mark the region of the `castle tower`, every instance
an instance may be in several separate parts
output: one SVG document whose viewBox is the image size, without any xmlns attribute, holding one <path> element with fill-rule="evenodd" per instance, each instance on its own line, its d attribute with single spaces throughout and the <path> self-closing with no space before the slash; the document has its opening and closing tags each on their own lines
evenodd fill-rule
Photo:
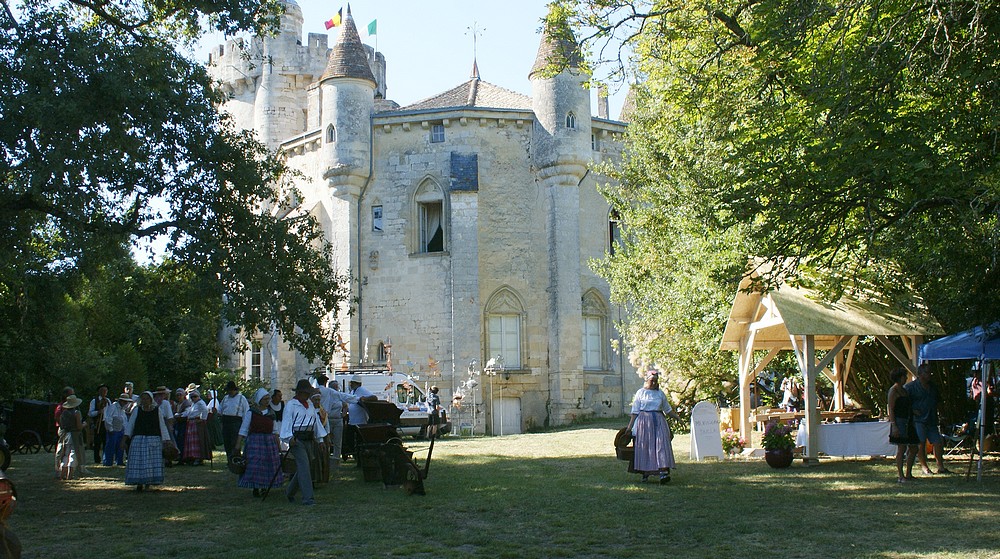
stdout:
<svg viewBox="0 0 1000 559">
<path fill-rule="evenodd" d="M 304 98 L 296 85 L 297 67 L 292 63 L 297 61 L 302 34 L 303 17 L 301 9 L 294 0 L 282 0 L 285 10 L 281 17 L 279 34 L 265 38 L 261 46 L 261 73 L 253 113 L 253 127 L 261 141 L 270 149 L 276 149 L 283 140 L 305 131 L 304 115 L 301 109 Z"/>
<path fill-rule="evenodd" d="M 341 268 L 348 266 L 355 272 L 360 269 L 356 247 L 359 247 L 359 197 L 370 176 L 372 127 L 371 120 L 377 83 L 369 64 L 366 48 L 361 41 L 349 6 L 342 27 L 330 55 L 327 67 L 320 80 L 322 143 L 320 161 L 323 177 L 332 197 L 329 208 L 331 228 L 329 239 L 334 248 L 334 257 Z M 348 316 L 345 308 L 340 321 L 343 332 L 350 333 L 348 345 L 354 363 L 361 357 L 360 344 L 361 335 L 354 331 L 354 317 Z"/>
<path fill-rule="evenodd" d="M 548 27 L 544 28 L 535 62 L 529 74 L 536 122 L 533 128 L 532 154 L 546 205 L 546 231 L 548 239 L 548 294 L 549 399 L 554 421 L 564 422 L 574 406 L 583 396 L 581 255 L 580 236 L 580 185 L 586 175 L 591 156 L 591 131 L 590 96 L 585 84 L 590 78 L 582 69 L 582 55 L 567 24 L 558 33 Z"/>
</svg>

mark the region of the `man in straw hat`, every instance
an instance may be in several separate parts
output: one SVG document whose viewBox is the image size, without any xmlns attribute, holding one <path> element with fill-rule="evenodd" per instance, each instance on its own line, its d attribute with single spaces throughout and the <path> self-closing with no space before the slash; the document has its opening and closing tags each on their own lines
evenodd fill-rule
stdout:
<svg viewBox="0 0 1000 559">
<path fill-rule="evenodd" d="M 294 502 L 296 493 L 301 490 L 303 505 L 314 505 L 310 465 L 310 456 L 313 452 L 313 443 L 318 439 L 327 437 L 328 433 L 320 422 L 316 407 L 310 403 L 310 397 L 316 391 L 306 379 L 300 379 L 295 388 L 295 395 L 286 406 L 280 432 L 280 439 L 287 444 L 296 464 L 296 470 L 286 490 L 286 496 L 290 502 Z"/>
<path fill-rule="evenodd" d="M 59 437 L 56 452 L 56 459 L 61 479 L 68 480 L 73 478 L 75 472 L 79 472 L 80 465 L 80 459 L 85 452 L 82 433 L 83 426 L 82 417 L 77 408 L 83 401 L 74 394 L 70 394 L 61 405 L 58 433 Z"/>
<path fill-rule="evenodd" d="M 157 386 L 153 394 L 154 403 L 159 413 L 163 419 L 170 435 L 170 439 L 176 446 L 177 442 L 173 435 L 174 421 L 174 414 L 170 399 L 171 393 L 170 389 L 163 385 Z M 169 460 L 165 460 L 165 465 L 169 467 L 172 465 Z"/>
</svg>

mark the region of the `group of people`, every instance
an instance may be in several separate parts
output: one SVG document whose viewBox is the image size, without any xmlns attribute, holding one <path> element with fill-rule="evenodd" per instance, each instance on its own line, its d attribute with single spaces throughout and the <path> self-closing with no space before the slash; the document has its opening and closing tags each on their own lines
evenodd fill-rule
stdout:
<svg viewBox="0 0 1000 559">
<path fill-rule="evenodd" d="M 296 467 L 285 491 L 290 502 L 301 492 L 301 503 L 308 505 L 314 502 L 313 483 L 329 481 L 330 471 L 338 467 L 344 453 L 343 444 L 346 421 L 356 425 L 367 423 L 368 415 L 362 403 L 378 398 L 362 385 L 360 375 L 351 376 L 348 391 L 341 391 L 338 383 L 320 374 L 315 387 L 303 378 L 296 385 L 294 398 L 285 403 L 280 390 L 258 389 L 249 401 L 234 382 L 228 382 L 220 399 L 213 390 L 203 390 L 194 383 L 171 392 L 165 385 L 135 395 L 132 383 L 128 383 L 116 401 L 107 398 L 108 386 L 100 386 L 85 419 L 80 409 L 83 402 L 72 387 L 66 387 L 54 414 L 59 436 L 56 454 L 56 468 L 60 478 L 67 479 L 91 473 L 84 466 L 86 421 L 92 425 L 94 464 L 125 466 L 125 483 L 141 491 L 164 482 L 164 467 L 183 464 L 198 465 L 212 457 L 212 451 L 222 443 L 228 460 L 245 464 L 236 485 L 253 490 L 254 497 L 285 483 L 280 452 L 293 456 Z"/>
</svg>

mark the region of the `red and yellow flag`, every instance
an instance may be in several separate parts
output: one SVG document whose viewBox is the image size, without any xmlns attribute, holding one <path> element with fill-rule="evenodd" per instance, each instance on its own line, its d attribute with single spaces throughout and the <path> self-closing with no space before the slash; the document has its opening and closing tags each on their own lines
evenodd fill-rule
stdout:
<svg viewBox="0 0 1000 559">
<path fill-rule="evenodd" d="M 325 26 L 327 30 L 342 25 L 343 21 L 342 13 L 344 8 L 341 8 L 331 19 L 325 22 Z"/>
</svg>

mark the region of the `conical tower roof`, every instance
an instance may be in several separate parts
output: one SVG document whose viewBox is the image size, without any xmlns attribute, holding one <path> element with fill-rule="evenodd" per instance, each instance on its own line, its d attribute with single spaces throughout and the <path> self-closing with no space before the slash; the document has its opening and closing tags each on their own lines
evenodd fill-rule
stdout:
<svg viewBox="0 0 1000 559">
<path fill-rule="evenodd" d="M 326 70 L 320 79 L 320 82 L 335 78 L 353 78 L 367 80 L 377 87 L 377 83 L 369 65 L 366 50 L 361 40 L 351 13 L 349 4 L 342 28 L 331 52 Z"/>
<path fill-rule="evenodd" d="M 569 68 L 579 69 L 584 61 L 571 28 L 566 20 L 555 21 L 548 20 L 543 27 L 542 35 L 535 61 L 529 73 L 529 79 L 536 73 L 544 70 L 549 67 L 558 70 Z"/>
</svg>

